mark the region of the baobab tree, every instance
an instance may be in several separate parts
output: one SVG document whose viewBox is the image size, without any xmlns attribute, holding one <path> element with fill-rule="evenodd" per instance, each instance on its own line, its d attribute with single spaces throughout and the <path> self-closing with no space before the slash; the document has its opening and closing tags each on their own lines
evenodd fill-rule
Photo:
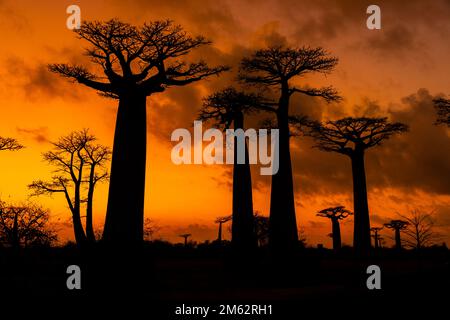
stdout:
<svg viewBox="0 0 450 320">
<path fill-rule="evenodd" d="M 108 173 L 105 167 L 110 158 L 111 152 L 109 148 L 95 143 L 96 138 L 86 130 L 73 132 L 66 136 L 61 137 L 58 141 L 52 143 L 54 149 L 43 154 L 44 160 L 55 168 L 51 179 L 47 181 L 41 180 L 35 180 L 28 186 L 31 191 L 33 196 L 48 195 L 59 193 L 63 194 L 71 212 L 75 238 L 77 244 L 81 246 L 87 242 L 95 242 L 95 237 L 92 220 L 94 192 L 95 186 L 100 182 L 108 179 Z M 83 203 L 86 203 L 86 233 L 81 220 L 81 209 Z M 84 189 L 87 189 L 87 194 L 82 193 Z M 88 188 L 83 188 L 86 184 Z"/>
<path fill-rule="evenodd" d="M 316 216 L 324 217 L 330 219 L 332 223 L 332 234 L 331 232 L 333 243 L 333 251 L 338 252 L 341 248 L 341 242 L 340 221 L 346 218 L 350 215 L 352 215 L 352 212 L 348 210 L 343 206 L 339 206 L 335 207 L 332 207 L 324 209 L 318 212 Z"/>
<path fill-rule="evenodd" d="M 233 219 L 231 215 L 230 216 L 220 217 L 215 220 L 215 224 L 216 222 L 219 226 L 218 231 L 218 236 L 217 241 L 219 245 L 222 243 L 222 228 L 223 224 Z"/>
<path fill-rule="evenodd" d="M 233 165 L 233 185 L 232 208 L 232 245 L 235 250 L 247 251 L 255 248 L 257 244 L 254 230 L 253 211 L 252 188 L 252 183 L 248 149 L 247 138 L 244 134 L 244 115 L 258 111 L 258 109 L 263 107 L 263 102 L 260 96 L 250 93 L 246 93 L 230 87 L 213 94 L 204 99 L 204 103 L 199 115 L 198 120 L 210 121 L 214 126 L 225 130 L 233 126 L 234 130 L 233 145 L 234 160 Z M 244 163 L 238 162 L 238 153 L 243 151 L 245 155 Z"/>
<path fill-rule="evenodd" d="M 86 53 L 93 63 L 103 72 L 104 77 L 80 65 L 54 64 L 49 65 L 50 70 L 95 90 L 104 96 L 119 99 L 115 130 L 107 211 L 103 237 L 106 241 L 118 243 L 134 243 L 143 241 L 143 233 L 146 156 L 146 97 L 156 93 L 165 91 L 169 87 L 186 85 L 227 70 L 226 66 L 209 67 L 205 61 L 189 62 L 183 58 L 194 49 L 212 43 L 203 37 L 191 37 L 179 26 L 170 21 L 154 21 L 138 27 L 114 19 L 106 22 L 93 21 L 83 23 L 79 29 L 75 31 L 80 39 L 87 41 L 91 46 Z"/>
<path fill-rule="evenodd" d="M 57 239 L 56 233 L 49 225 L 49 211 L 33 203 L 27 203 L 16 205 L 10 204 L 0 201 L 0 240 L 8 244 L 14 248 L 34 246 L 48 246 L 54 243 Z"/>
<path fill-rule="evenodd" d="M 381 247 L 381 238 L 379 234 L 379 230 L 380 231 L 384 228 L 382 227 L 371 227 L 370 230 L 373 234 L 372 236 L 374 239 L 374 248 L 377 249 Z"/>
<path fill-rule="evenodd" d="M 393 229 L 395 233 L 395 247 L 398 251 L 402 249 L 401 236 L 400 234 L 402 230 L 405 230 L 409 224 L 407 221 L 401 220 L 392 220 L 388 223 L 384 224 L 384 226 L 390 229 Z"/>
<path fill-rule="evenodd" d="M 441 240 L 441 236 L 434 230 L 434 221 L 432 213 L 425 213 L 418 210 L 413 210 L 408 216 L 404 215 L 400 215 L 401 218 L 408 223 L 407 227 L 403 231 L 407 238 L 403 240 L 406 245 L 411 248 L 420 249 L 424 247 L 430 246 Z"/>
<path fill-rule="evenodd" d="M 259 248 L 264 246 L 267 245 L 268 241 L 269 233 L 269 218 L 270 217 L 261 215 L 257 212 L 255 212 L 254 217 L 255 232 L 257 239 Z"/>
<path fill-rule="evenodd" d="M 0 137 L 0 151 L 8 150 L 11 151 L 16 151 L 21 149 L 25 147 L 19 143 L 16 139 L 7 137 Z"/>
<path fill-rule="evenodd" d="M 184 246 L 187 247 L 188 243 L 188 238 L 191 237 L 191 234 L 187 233 L 186 234 L 182 234 L 178 236 L 181 237 L 184 239 Z"/>
<path fill-rule="evenodd" d="M 436 124 L 448 124 L 446 125 L 450 127 L 450 99 L 440 98 L 433 100 L 437 113 L 438 118 L 437 116 Z"/>
<path fill-rule="evenodd" d="M 328 102 L 340 100 L 340 98 L 335 89 L 331 87 L 317 88 L 293 86 L 293 80 L 312 73 L 321 73 L 326 74 L 332 71 L 339 60 L 329 55 L 324 49 L 307 47 L 295 48 L 286 48 L 278 46 L 260 50 L 245 58 L 241 62 L 239 77 L 244 83 L 277 90 L 278 94 L 278 102 L 273 104 L 269 111 L 275 114 L 277 121 L 276 125 L 279 130 L 279 170 L 272 178 L 270 210 L 270 241 L 271 247 L 278 251 L 290 250 L 298 245 L 298 236 L 296 220 L 292 170 L 289 142 L 290 133 L 289 129 L 290 99 L 294 94 L 301 94 L 321 98 Z"/>
<path fill-rule="evenodd" d="M 364 160 L 367 149 L 380 145 L 383 141 L 389 138 L 393 135 L 407 131 L 407 125 L 400 123 L 390 123 L 387 118 L 347 117 L 336 121 L 329 121 L 323 124 L 316 122 L 311 122 L 310 127 L 306 134 L 312 137 L 316 143 L 316 147 L 323 151 L 330 152 L 336 152 L 347 156 L 351 159 L 353 182 L 354 218 L 354 235 L 353 244 L 356 252 L 360 254 L 364 254 L 368 252 L 371 246 L 370 223 L 367 194 L 365 167 Z"/>
</svg>

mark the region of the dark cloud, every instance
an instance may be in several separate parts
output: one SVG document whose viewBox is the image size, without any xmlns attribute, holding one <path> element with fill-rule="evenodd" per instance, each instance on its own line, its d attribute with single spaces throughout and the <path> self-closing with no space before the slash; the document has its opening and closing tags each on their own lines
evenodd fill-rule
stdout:
<svg viewBox="0 0 450 320">
<path fill-rule="evenodd" d="M 35 141 L 39 143 L 44 143 L 49 142 L 49 138 L 48 129 L 47 127 L 43 127 L 34 129 L 24 128 L 18 128 L 20 127 L 16 128 L 17 132 L 22 135 L 28 137 L 30 137 Z"/>
</svg>

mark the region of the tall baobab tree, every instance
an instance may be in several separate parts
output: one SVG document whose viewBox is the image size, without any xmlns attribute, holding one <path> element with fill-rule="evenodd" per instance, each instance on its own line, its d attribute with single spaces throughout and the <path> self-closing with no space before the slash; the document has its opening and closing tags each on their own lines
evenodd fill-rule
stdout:
<svg viewBox="0 0 450 320">
<path fill-rule="evenodd" d="M 335 121 L 329 121 L 323 124 L 316 122 L 310 123 L 310 129 L 306 134 L 312 137 L 316 143 L 316 147 L 323 151 L 332 152 L 336 152 L 347 156 L 351 159 L 353 182 L 354 218 L 354 235 L 353 244 L 356 252 L 360 254 L 366 254 L 370 249 L 371 245 L 370 226 L 364 158 L 367 149 L 379 145 L 385 140 L 396 134 L 402 133 L 407 131 L 407 125 L 400 123 L 390 123 L 386 118 L 348 117 Z"/>
<path fill-rule="evenodd" d="M 293 86 L 293 80 L 312 73 L 321 73 L 326 74 L 332 71 L 339 60 L 329 55 L 324 49 L 307 47 L 295 48 L 286 48 L 278 46 L 260 50 L 245 58 L 241 62 L 239 78 L 245 83 L 264 87 L 268 89 L 275 89 L 278 93 L 278 102 L 273 104 L 270 110 L 275 114 L 277 121 L 276 125 L 279 130 L 279 170 L 272 178 L 270 212 L 270 245 L 277 251 L 290 250 L 298 245 L 298 236 L 296 220 L 292 170 L 289 142 L 290 132 L 289 133 L 290 98 L 295 94 L 301 94 L 321 98 L 328 102 L 340 100 L 339 94 L 331 87 L 315 88 Z"/>
<path fill-rule="evenodd" d="M 346 218 L 350 215 L 352 215 L 352 212 L 348 210 L 343 206 L 338 206 L 336 207 L 332 207 L 324 209 L 318 212 L 316 216 L 324 217 L 330 219 L 332 223 L 332 233 L 331 233 L 333 241 L 333 251 L 338 252 L 341 248 L 341 242 L 340 221 Z"/>
<path fill-rule="evenodd" d="M 381 244 L 381 238 L 379 234 L 379 232 L 384 228 L 382 227 L 371 227 L 370 230 L 373 234 L 374 242 L 374 248 L 377 249 L 381 247 L 380 242 Z"/>
<path fill-rule="evenodd" d="M 215 126 L 225 130 L 233 126 L 235 134 L 233 138 L 233 149 L 234 153 L 233 176 L 232 217 L 232 247 L 238 250 L 245 251 L 255 248 L 257 244 L 254 229 L 253 213 L 252 184 L 247 139 L 243 133 L 239 139 L 239 135 L 235 133 L 245 129 L 244 122 L 244 115 L 256 111 L 263 106 L 260 96 L 254 94 L 242 92 L 230 87 L 211 95 L 204 99 L 204 104 L 199 115 L 199 120 L 210 121 Z M 242 148 L 245 155 L 244 163 L 238 162 L 238 152 L 242 152 Z"/>
<path fill-rule="evenodd" d="M 434 100 L 434 104 L 437 111 L 437 115 L 438 117 L 436 123 L 437 124 L 448 124 L 446 125 L 450 127 L 450 99 L 440 98 Z"/>
<path fill-rule="evenodd" d="M 402 241 L 404 241 L 406 245 L 412 248 L 419 249 L 429 246 L 435 243 L 439 240 L 441 240 L 441 236 L 435 232 L 434 227 L 434 222 L 433 215 L 429 213 L 425 213 L 418 210 L 413 210 L 410 215 L 400 215 L 401 218 L 408 222 L 407 228 L 402 231 L 408 237 Z"/>
<path fill-rule="evenodd" d="M 388 223 L 384 224 L 384 226 L 390 229 L 393 229 L 395 233 L 395 247 L 398 251 L 402 249 L 401 238 L 401 234 L 400 236 L 401 231 L 406 229 L 409 224 L 407 221 L 401 220 L 392 220 Z"/>
<path fill-rule="evenodd" d="M 210 67 L 203 61 L 189 63 L 183 58 L 194 49 L 211 43 L 203 37 L 191 37 L 179 26 L 169 21 L 154 21 L 138 27 L 114 19 L 106 22 L 84 22 L 76 32 L 79 38 L 88 42 L 91 46 L 86 53 L 97 68 L 103 72 L 103 76 L 89 70 L 83 66 L 62 64 L 49 65 L 50 70 L 97 91 L 102 95 L 119 99 L 114 140 L 108 203 L 103 237 L 107 242 L 134 243 L 143 241 L 143 233 L 146 154 L 146 97 L 165 90 L 170 87 L 187 85 L 228 69 L 224 66 Z"/>
<path fill-rule="evenodd" d="M 4 137 L 0 137 L 0 151 L 8 150 L 11 151 L 16 151 L 21 149 L 25 147 L 19 143 L 16 139 L 12 138 Z"/>
<path fill-rule="evenodd" d="M 63 194 L 71 212 L 75 238 L 77 244 L 81 246 L 87 242 L 94 242 L 95 238 L 92 221 L 94 190 L 97 183 L 108 179 L 108 173 L 105 167 L 110 158 L 111 152 L 109 148 L 95 143 L 96 138 L 86 130 L 73 132 L 66 136 L 61 137 L 58 141 L 52 143 L 54 149 L 43 154 L 44 160 L 55 168 L 53 171 L 53 176 L 49 181 L 39 180 L 34 181 L 28 186 L 34 196 L 45 195 L 50 195 L 55 193 L 59 193 Z M 86 233 L 84 229 L 81 218 L 81 208 L 84 201 L 86 204 Z M 87 185 L 87 196 L 83 194 L 83 185 Z"/>
<path fill-rule="evenodd" d="M 215 224 L 216 222 L 219 226 L 218 231 L 218 236 L 217 241 L 219 245 L 222 243 L 222 230 L 223 224 L 233 219 L 231 215 L 230 216 L 220 217 L 215 220 Z"/>
</svg>

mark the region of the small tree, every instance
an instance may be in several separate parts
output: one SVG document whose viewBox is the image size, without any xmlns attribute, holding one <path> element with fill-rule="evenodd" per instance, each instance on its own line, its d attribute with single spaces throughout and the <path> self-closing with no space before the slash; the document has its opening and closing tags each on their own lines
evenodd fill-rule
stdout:
<svg viewBox="0 0 450 320">
<path fill-rule="evenodd" d="M 7 204 L 0 200 L 0 240 L 1 240 L 14 248 L 34 246 L 49 246 L 56 242 L 57 238 L 56 232 L 49 226 L 49 214 L 47 210 L 33 203 L 26 203 L 18 205 Z"/>
<path fill-rule="evenodd" d="M 242 60 L 239 77 L 244 82 L 252 85 L 261 86 L 265 89 L 275 89 L 279 94 L 279 101 L 270 109 L 264 108 L 275 114 L 277 121 L 276 125 L 279 130 L 279 170 L 272 178 L 270 209 L 270 244 L 278 251 L 290 250 L 298 246 L 298 235 L 296 219 L 292 170 L 289 141 L 290 133 L 289 129 L 290 99 L 294 94 L 299 94 L 321 98 L 327 101 L 336 101 L 341 98 L 332 87 L 317 88 L 293 86 L 293 80 L 312 73 L 321 73 L 326 74 L 332 71 L 339 60 L 329 55 L 324 49 L 307 47 L 295 48 L 285 48 L 277 46 L 257 51 Z"/>
<path fill-rule="evenodd" d="M 38 180 L 34 181 L 28 186 L 34 196 L 45 195 L 51 195 L 55 193 L 60 193 L 64 195 L 72 215 L 72 219 L 75 237 L 77 244 L 82 245 L 87 241 L 92 242 L 96 241 L 93 226 L 93 211 L 94 191 L 97 183 L 108 179 L 108 173 L 105 167 L 110 158 L 111 152 L 109 148 L 95 143 L 96 139 L 93 135 L 89 134 L 88 130 L 73 132 L 66 136 L 61 137 L 57 142 L 52 142 L 53 150 L 43 154 L 44 160 L 55 168 L 53 171 L 53 176 L 50 181 Z M 86 203 L 86 234 L 81 219 L 81 209 L 83 203 Z M 83 185 L 87 185 L 87 193 L 84 194 Z"/>
<path fill-rule="evenodd" d="M 87 41 L 91 46 L 86 53 L 93 63 L 102 74 L 91 72 L 82 65 L 53 64 L 49 66 L 50 70 L 95 90 L 102 95 L 119 100 L 115 130 L 107 211 L 104 230 L 104 240 L 119 243 L 135 243 L 143 240 L 144 200 L 145 191 L 147 118 L 146 97 L 164 91 L 168 88 L 186 85 L 220 73 L 229 68 L 223 66 L 209 67 L 204 61 L 190 62 L 185 58 L 193 49 L 212 43 L 203 37 L 191 37 L 178 25 L 174 25 L 172 21 L 153 21 L 138 27 L 115 19 L 105 22 L 94 21 L 84 23 L 75 31 L 80 39 Z"/>
<path fill-rule="evenodd" d="M 382 227 L 371 227 L 370 230 L 373 234 L 372 236 L 374 239 L 374 248 L 377 249 L 381 247 L 381 238 L 379 234 L 379 230 L 380 231 L 384 228 Z"/>
<path fill-rule="evenodd" d="M 218 236 L 217 241 L 219 245 L 222 243 L 222 230 L 223 224 L 233 219 L 231 215 L 228 216 L 222 217 L 218 217 L 215 221 L 215 223 L 217 223 L 219 227 L 218 228 Z"/>
<path fill-rule="evenodd" d="M 344 219 L 353 214 L 352 212 L 348 210 L 343 206 L 338 206 L 336 207 L 332 207 L 324 209 L 318 212 L 316 216 L 324 217 L 330 219 L 332 223 L 332 228 L 333 250 L 337 253 L 341 248 L 341 238 L 340 225 L 339 221 Z"/>
<path fill-rule="evenodd" d="M 450 127 L 450 99 L 440 98 L 434 100 L 434 104 L 437 112 L 437 116 L 436 124 L 448 124 L 446 125 Z"/>
<path fill-rule="evenodd" d="M 269 217 L 267 216 L 263 216 L 256 212 L 254 216 L 254 224 L 255 232 L 257 239 L 259 248 L 260 247 L 262 247 L 268 244 L 269 234 Z"/>
<path fill-rule="evenodd" d="M 186 234 L 182 234 L 178 236 L 181 237 L 184 239 L 184 246 L 187 247 L 188 245 L 188 238 L 191 237 L 191 234 L 187 233 Z"/>
<path fill-rule="evenodd" d="M 395 233 L 395 247 L 398 251 L 402 249 L 401 237 L 400 232 L 401 234 L 401 231 L 405 230 L 409 224 L 407 221 L 401 220 L 392 220 L 388 223 L 384 224 L 384 226 L 390 229 L 393 229 Z"/>
<path fill-rule="evenodd" d="M 152 241 L 155 234 L 156 233 L 160 230 L 160 228 L 152 219 L 148 218 L 147 217 L 144 221 L 144 240 L 148 241 Z"/>
<path fill-rule="evenodd" d="M 441 236 L 434 231 L 434 220 L 432 214 L 424 213 L 418 210 L 413 210 L 409 216 L 399 215 L 408 223 L 407 228 L 402 231 L 407 237 L 404 241 L 407 246 L 411 248 L 420 249 L 424 247 L 430 246 L 436 243 L 441 240 Z"/>
<path fill-rule="evenodd" d="M 22 145 L 15 139 L 14 138 L 0 137 L 0 151 L 7 150 L 12 151 L 16 151 L 21 149 L 25 147 Z"/>
<path fill-rule="evenodd" d="M 370 223 L 367 194 L 365 167 L 364 161 L 366 150 L 379 145 L 385 140 L 396 134 L 402 133 L 407 131 L 407 125 L 400 123 L 390 123 L 387 118 L 372 118 L 362 117 L 358 118 L 349 117 L 334 121 L 329 121 L 323 124 L 316 122 L 311 122 L 310 127 L 306 134 L 310 136 L 315 140 L 318 149 L 328 152 L 336 152 L 347 156 L 351 159 L 353 182 L 354 218 L 354 237 L 353 244 L 357 253 L 361 254 L 365 254 L 369 251 L 371 246 Z"/>
</svg>

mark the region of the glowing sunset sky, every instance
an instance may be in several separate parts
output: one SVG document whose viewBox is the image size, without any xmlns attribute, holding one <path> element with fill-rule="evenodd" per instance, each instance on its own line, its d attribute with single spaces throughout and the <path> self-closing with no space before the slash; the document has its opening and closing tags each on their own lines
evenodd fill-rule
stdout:
<svg viewBox="0 0 450 320">
<path fill-rule="evenodd" d="M 414 208 L 434 213 L 441 233 L 450 235 L 450 133 L 446 127 L 432 125 L 436 118 L 431 99 L 437 95 L 450 94 L 450 19 L 450 1 L 377 1 L 382 13 L 382 30 L 366 29 L 366 8 L 370 3 L 363 1 L 238 0 L 116 1 L 14 1 L 0 0 L 0 28 L 3 38 L 0 53 L 0 135 L 17 138 L 27 148 L 17 152 L 0 152 L 0 197 L 6 201 L 18 202 L 26 200 L 29 194 L 27 186 L 32 180 L 49 177 L 51 169 L 41 160 L 41 153 L 50 148 L 49 142 L 74 130 L 89 128 L 98 138 L 101 143 L 112 146 L 117 101 L 100 97 L 92 90 L 67 81 L 47 72 L 47 63 L 87 63 L 82 51 L 87 45 L 66 28 L 66 6 L 74 4 L 80 5 L 82 20 L 107 20 L 115 17 L 138 26 L 146 21 L 170 18 L 194 35 L 201 34 L 213 40 L 213 45 L 193 52 L 192 58 L 203 58 L 212 65 L 225 64 L 232 66 L 234 71 L 187 87 L 173 88 L 148 98 L 148 147 L 145 215 L 162 227 L 159 237 L 178 242 L 177 234 L 188 232 L 193 233 L 193 240 L 200 241 L 216 237 L 215 217 L 231 214 L 231 165 L 173 165 L 170 158 L 171 147 L 170 134 L 175 128 L 190 128 L 202 103 L 202 98 L 212 92 L 233 84 L 240 59 L 254 49 L 274 44 L 321 46 L 340 59 L 336 71 L 326 77 L 322 75 L 298 79 L 299 84 L 315 86 L 332 85 L 345 97 L 341 103 L 328 105 L 314 98 L 295 97 L 291 105 L 291 113 L 301 113 L 323 120 L 352 115 L 386 116 L 409 125 L 411 131 L 369 151 L 366 158 L 371 224 L 376 227 L 399 213 L 407 214 Z M 309 138 L 293 138 L 292 149 L 298 225 L 305 230 L 308 243 L 331 245 L 329 221 L 315 216 L 316 212 L 326 207 L 341 204 L 352 209 L 350 160 L 343 156 L 325 153 L 312 148 Z M 63 198 L 56 194 L 53 198 L 41 197 L 34 199 L 51 209 L 53 219 L 60 225 L 62 240 L 71 237 L 71 229 L 64 223 L 71 217 Z M 253 169 L 254 208 L 267 216 L 269 210 L 270 178 L 258 176 L 259 170 Z M 103 224 L 107 197 L 107 184 L 98 187 L 95 202 L 95 223 L 99 228 Z M 343 224 L 343 243 L 351 244 L 352 223 L 350 219 Z M 386 239 L 392 232 L 383 230 Z"/>
</svg>

